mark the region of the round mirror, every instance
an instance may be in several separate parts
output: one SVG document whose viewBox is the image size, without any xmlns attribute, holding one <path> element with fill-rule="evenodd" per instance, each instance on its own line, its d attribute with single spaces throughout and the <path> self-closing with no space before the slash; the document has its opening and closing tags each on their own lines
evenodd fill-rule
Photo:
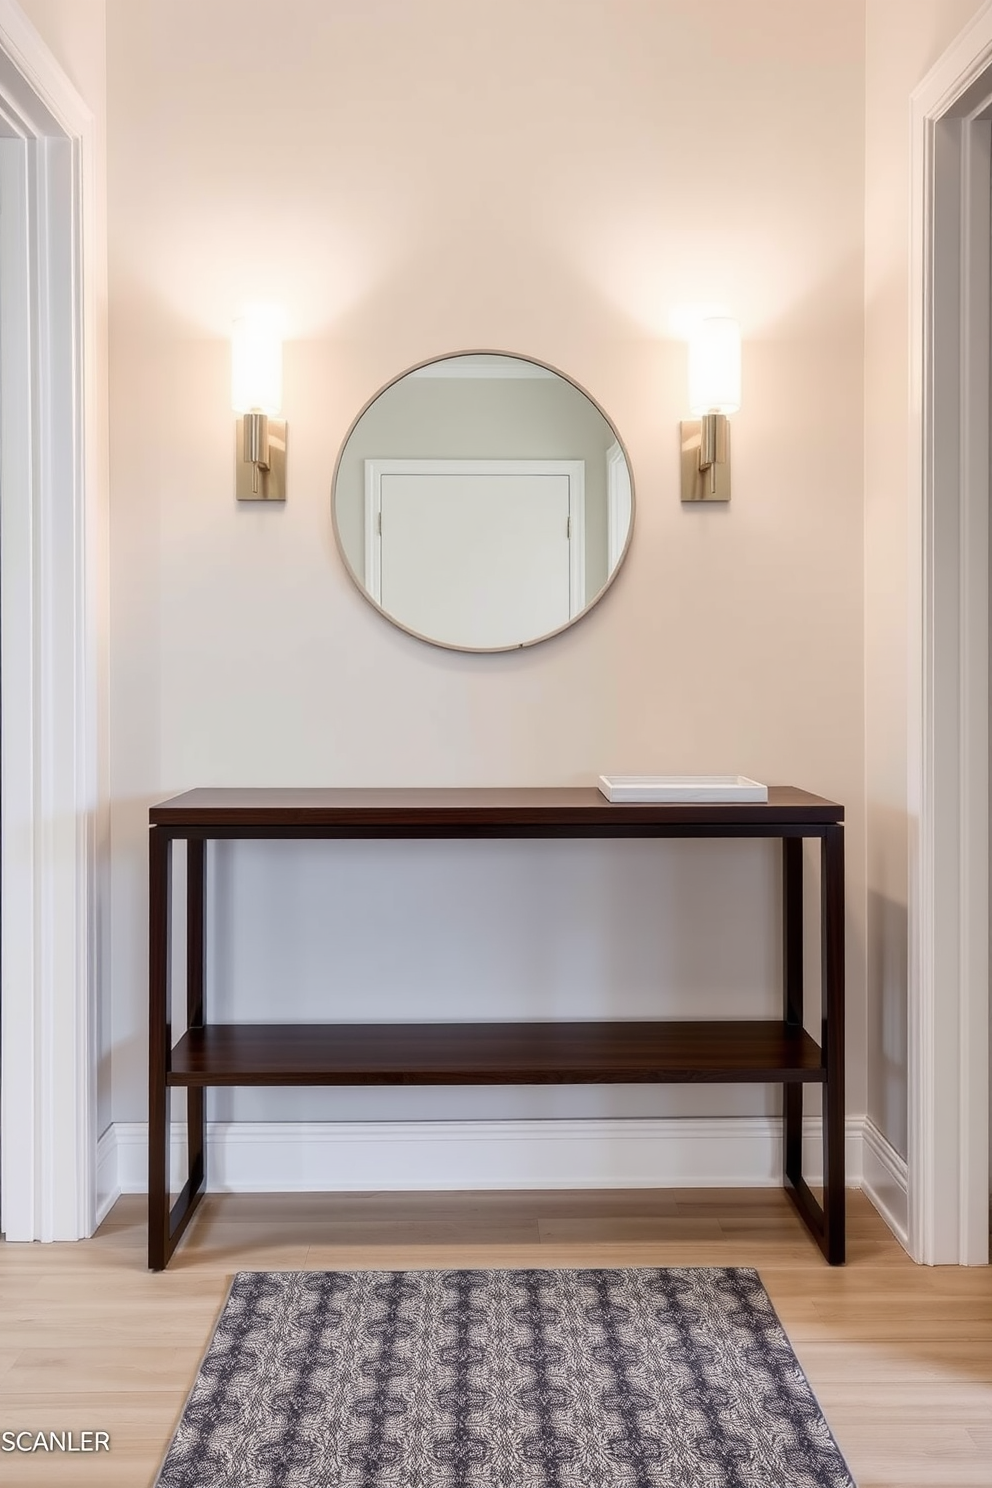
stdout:
<svg viewBox="0 0 992 1488">
<path fill-rule="evenodd" d="M 633 518 L 633 490 L 627 458 L 615 429 L 594 401 L 566 377 L 531 359 L 493 353 L 469 353 L 431 361 L 396 378 L 369 403 L 352 426 L 336 465 L 332 497 L 336 540 L 350 574 L 367 598 L 391 621 L 420 638 L 447 648 L 497 652 L 531 645 L 571 625 L 592 607 L 609 586 L 628 548 Z"/>
</svg>

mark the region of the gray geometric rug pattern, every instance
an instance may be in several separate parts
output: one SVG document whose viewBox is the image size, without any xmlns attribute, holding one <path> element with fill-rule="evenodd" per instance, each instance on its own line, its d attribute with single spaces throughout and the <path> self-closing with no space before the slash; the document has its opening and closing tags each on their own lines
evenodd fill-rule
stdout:
<svg viewBox="0 0 992 1488">
<path fill-rule="evenodd" d="M 854 1488 L 854 1483 L 755 1270 L 740 1268 L 241 1273 L 237 1275 L 157 1481 L 159 1488 Z"/>
</svg>

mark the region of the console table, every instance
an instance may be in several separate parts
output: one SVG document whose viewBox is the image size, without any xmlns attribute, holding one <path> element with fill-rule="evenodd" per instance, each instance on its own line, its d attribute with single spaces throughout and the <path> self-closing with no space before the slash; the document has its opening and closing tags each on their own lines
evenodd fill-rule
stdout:
<svg viewBox="0 0 992 1488">
<path fill-rule="evenodd" d="M 791 787 L 772 787 L 766 804 L 609 803 L 597 789 L 194 789 L 150 809 L 149 1268 L 165 1268 L 205 1189 L 204 1089 L 209 1086 L 534 1084 L 629 1082 L 776 1082 L 784 1085 L 783 1162 L 785 1188 L 831 1265 L 844 1262 L 844 855 L 842 806 Z M 783 1011 L 782 1019 L 376 1024 L 210 1024 L 204 996 L 206 844 L 215 839 L 495 838 L 774 838 L 782 841 Z M 803 1020 L 803 838 L 820 839 L 821 1042 L 806 1033 Z M 172 1044 L 170 979 L 172 843 L 186 842 L 186 1032 Z M 813 1195 L 802 1173 L 803 1085 L 820 1084 L 823 1094 L 823 1203 Z M 176 1086 L 187 1089 L 188 1177 L 173 1205 L 169 1187 L 169 1094 Z"/>
</svg>

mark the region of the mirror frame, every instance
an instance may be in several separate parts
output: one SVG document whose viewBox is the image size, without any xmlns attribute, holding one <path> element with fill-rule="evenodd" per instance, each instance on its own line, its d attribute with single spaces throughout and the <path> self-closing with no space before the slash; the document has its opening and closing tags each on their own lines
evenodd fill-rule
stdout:
<svg viewBox="0 0 992 1488">
<path fill-rule="evenodd" d="M 636 511 L 636 493 L 632 465 L 627 447 L 614 423 L 598 401 L 576 380 L 552 364 L 533 356 L 502 350 L 475 347 L 431 356 L 411 365 L 381 386 L 364 404 L 349 426 L 338 450 L 332 477 L 330 502 L 335 543 L 345 571 L 366 602 L 393 626 L 417 640 L 443 649 L 476 655 L 494 655 L 527 649 L 563 633 L 579 623 L 596 607 L 611 587 L 627 559 L 633 535 Z M 426 635 L 404 624 L 383 607 L 368 591 L 347 556 L 339 529 L 335 495 L 339 470 L 348 444 L 363 416 L 383 394 L 412 373 L 441 361 L 467 356 L 481 355 L 505 357 L 531 363 L 553 374 L 576 389 L 598 412 L 612 432 L 625 460 L 631 487 L 631 513 L 625 542 L 614 567 L 605 583 L 578 613 L 567 620 L 564 624 L 531 639 L 505 646 L 487 647 L 465 646 Z"/>
</svg>

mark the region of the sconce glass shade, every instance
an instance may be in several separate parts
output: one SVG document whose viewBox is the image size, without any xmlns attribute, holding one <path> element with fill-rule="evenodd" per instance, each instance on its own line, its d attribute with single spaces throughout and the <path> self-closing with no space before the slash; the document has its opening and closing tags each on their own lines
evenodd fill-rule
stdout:
<svg viewBox="0 0 992 1488">
<path fill-rule="evenodd" d="M 249 313 L 235 320 L 232 327 L 232 407 L 237 413 L 261 412 L 271 416 L 279 415 L 282 404 L 282 341 L 277 319 L 271 314 Z"/>
<path fill-rule="evenodd" d="M 689 344 L 689 400 L 691 413 L 697 417 L 712 413 L 729 414 L 738 411 L 741 403 L 741 344 L 739 323 L 727 316 L 704 319 L 693 334 Z"/>
</svg>

